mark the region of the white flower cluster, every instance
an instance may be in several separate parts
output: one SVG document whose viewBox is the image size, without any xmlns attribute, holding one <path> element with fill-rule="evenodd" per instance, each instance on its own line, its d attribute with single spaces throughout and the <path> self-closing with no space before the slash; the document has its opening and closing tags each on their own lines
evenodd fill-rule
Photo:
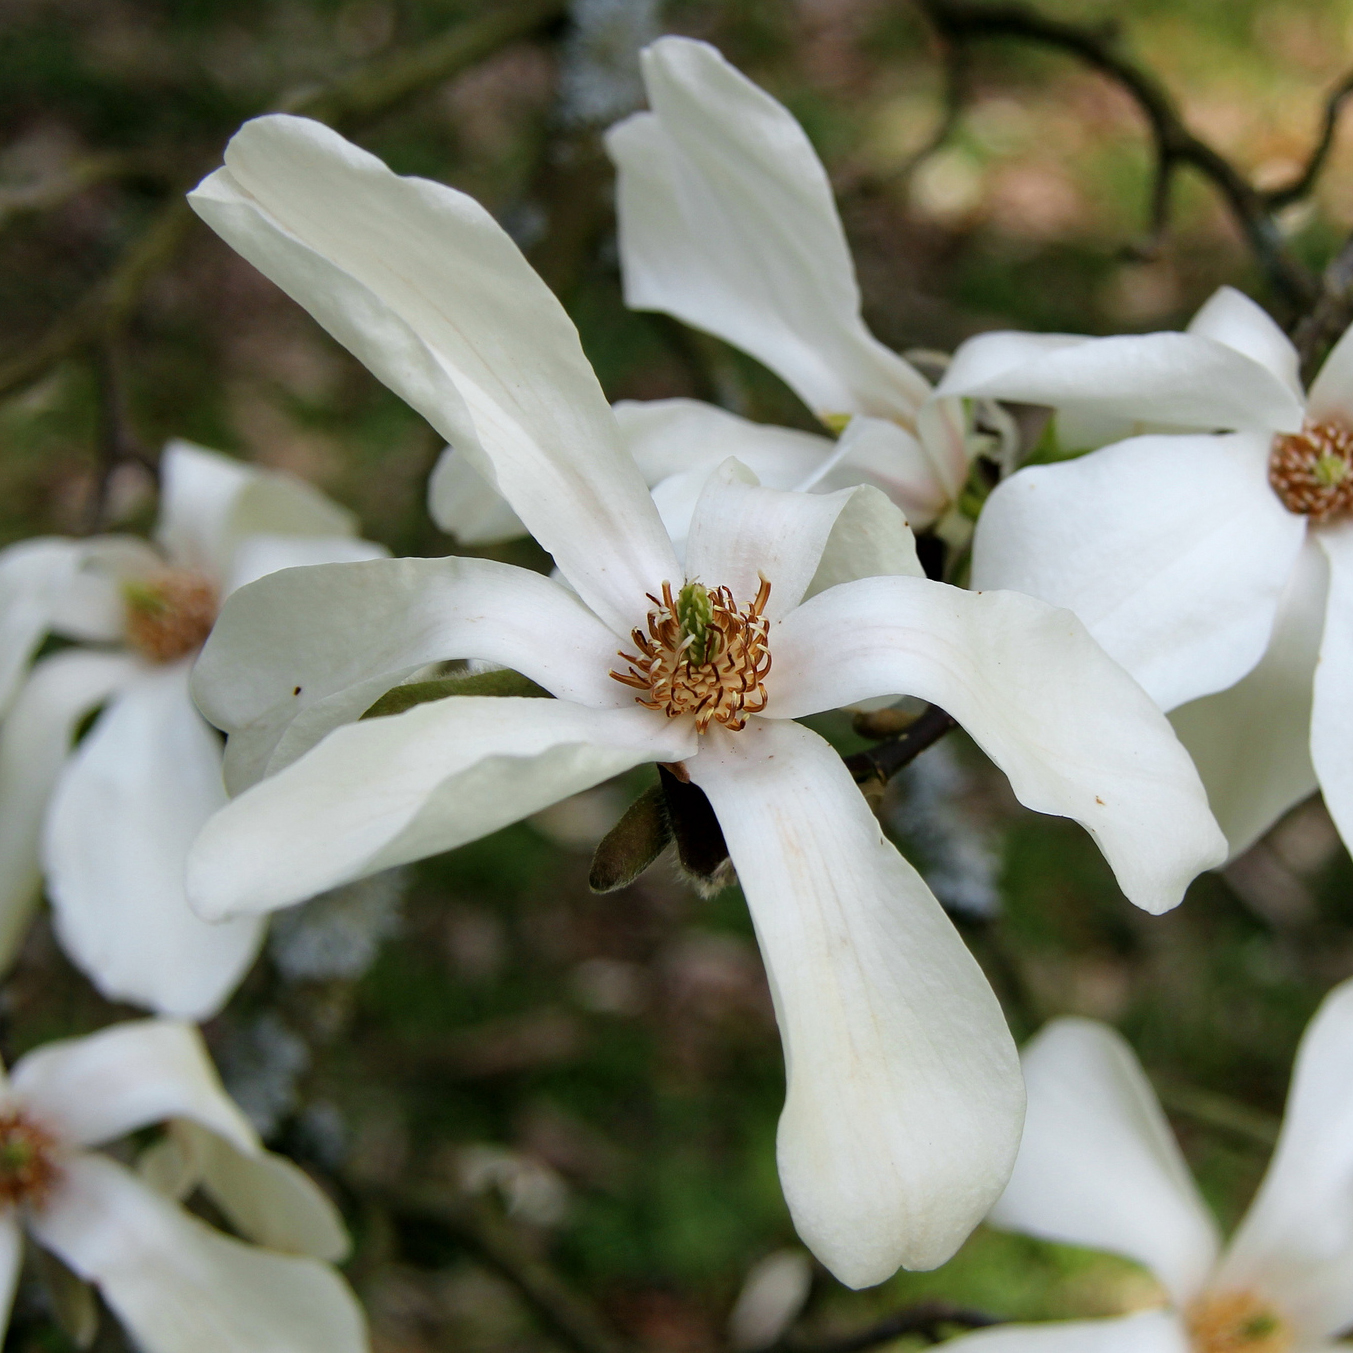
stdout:
<svg viewBox="0 0 1353 1353">
<path fill-rule="evenodd" d="M 1090 832 L 1131 902 L 1159 914 L 1319 785 L 1346 839 L 1353 834 L 1353 339 L 1345 338 L 1304 400 L 1292 345 L 1254 303 L 1223 289 L 1185 332 L 1110 339 L 989 333 L 962 346 L 937 387 L 870 334 L 825 171 L 792 116 L 702 42 L 666 37 L 641 53 L 648 108 L 611 129 L 626 299 L 719 335 L 776 371 L 823 422 L 824 435 L 760 426 L 690 399 L 609 406 L 565 312 L 492 217 L 463 193 L 391 170 L 320 123 L 278 114 L 246 123 L 191 200 L 196 213 L 428 420 L 450 444 L 429 485 L 432 516 L 467 543 L 530 533 L 555 559 L 555 577 L 476 558 L 389 559 L 313 489 L 179 442 L 166 450 L 156 547 L 124 537 L 27 543 L 0 555 L 0 661 L 8 705 L 0 736 L 0 940 L 11 958 L 43 878 L 63 945 L 105 994 L 194 1020 L 217 1012 L 258 952 L 266 914 L 326 894 L 275 937 L 276 961 L 296 978 L 359 972 L 393 913 L 393 898 L 349 891 L 355 882 L 471 841 L 646 762 L 707 798 L 756 925 L 784 1044 L 788 1089 L 777 1142 L 780 1177 L 799 1235 L 831 1272 L 856 1288 L 945 1261 L 982 1218 L 1134 1255 L 1158 1272 L 1175 1306 L 1112 1325 L 973 1335 L 974 1348 L 1220 1350 L 1245 1320 L 1277 1349 L 1316 1348 L 1348 1323 L 1353 1224 L 1349 990 L 1334 995 L 1307 1037 L 1284 1141 L 1252 1215 L 1225 1259 L 1130 1053 L 1091 1023 L 1055 1024 L 1019 1059 L 995 994 L 926 883 L 888 839 L 836 752 L 800 718 L 864 701 L 918 696 L 953 715 L 1031 809 L 1074 819 Z M 364 1345 L 353 1298 L 327 1267 L 345 1245 L 333 1210 L 295 1168 L 268 1153 L 220 1088 L 190 1027 L 160 1018 L 43 1049 L 20 1062 L 0 1100 L 0 1261 L 17 1271 L 19 1220 L 102 1294 L 147 1349 L 341 1350 Z M 429 665 L 454 659 L 511 669 L 552 696 L 447 694 L 386 715 L 372 706 Z M 1061 460 L 1023 467 L 1003 400 L 1046 406 Z M 85 1148 L 161 1120 L 171 1125 L 135 1175 Z M 924 576 L 912 527 L 972 560 L 970 589 Z M 256 1249 L 222 1236 L 171 1202 L 200 1185 Z M 990 906 L 992 860 L 963 864 L 967 906 Z"/>
</svg>

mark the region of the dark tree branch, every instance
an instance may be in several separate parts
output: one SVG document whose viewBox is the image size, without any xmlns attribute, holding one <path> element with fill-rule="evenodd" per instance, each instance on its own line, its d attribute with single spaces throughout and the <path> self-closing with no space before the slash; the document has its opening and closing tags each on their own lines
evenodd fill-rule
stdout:
<svg viewBox="0 0 1353 1353">
<path fill-rule="evenodd" d="M 1261 193 L 1261 197 L 1270 210 L 1278 210 L 1304 198 L 1312 191 L 1326 164 L 1333 145 L 1342 107 L 1353 90 L 1353 71 L 1344 77 L 1327 98 L 1321 133 L 1304 167 L 1292 181 L 1282 187 Z"/>
<path fill-rule="evenodd" d="M 973 1329 L 988 1328 L 1007 1323 L 1004 1319 L 980 1311 L 951 1305 L 941 1301 L 926 1301 L 895 1313 L 866 1330 L 834 1340 L 819 1342 L 802 1341 L 790 1335 L 776 1345 L 774 1353 L 859 1353 L 908 1335 L 919 1335 L 933 1344 L 941 1343 L 946 1337 L 945 1328 Z"/>
<path fill-rule="evenodd" d="M 139 462 L 154 471 L 155 463 L 134 433 L 127 411 L 123 356 L 119 335 L 110 332 L 93 350 L 98 390 L 98 464 L 95 481 L 86 513 L 85 530 L 91 534 L 107 526 L 110 488 L 115 471 L 121 464 Z"/>
<path fill-rule="evenodd" d="M 845 764 L 857 783 L 864 785 L 885 783 L 923 752 L 957 726 L 957 721 L 933 703 L 913 722 L 897 736 L 882 742 L 877 746 L 844 758 Z"/>
<path fill-rule="evenodd" d="M 1292 333 L 1294 343 L 1301 358 L 1302 378 L 1309 385 L 1330 346 L 1336 341 L 1353 320 L 1353 237 L 1350 237 L 1326 268 L 1322 276 L 1320 295 L 1311 309 L 1299 320 Z"/>
</svg>

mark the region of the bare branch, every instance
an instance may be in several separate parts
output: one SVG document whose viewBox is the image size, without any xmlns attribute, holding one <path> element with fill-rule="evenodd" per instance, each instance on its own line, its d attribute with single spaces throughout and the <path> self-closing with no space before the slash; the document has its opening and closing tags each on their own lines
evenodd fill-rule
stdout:
<svg viewBox="0 0 1353 1353">
<path fill-rule="evenodd" d="M 932 704 L 898 735 L 882 742 L 877 746 L 844 758 L 845 764 L 858 784 L 884 784 L 923 752 L 957 726 L 957 722 L 947 712 Z"/>
<path fill-rule="evenodd" d="M 0 229 L 24 215 L 55 209 L 87 189 L 100 183 L 145 172 L 149 169 L 143 159 L 122 153 L 113 152 L 91 155 L 73 163 L 59 173 L 33 184 L 0 187 Z"/>
<path fill-rule="evenodd" d="M 1261 197 L 1270 210 L 1277 210 L 1301 199 L 1312 191 L 1325 166 L 1333 146 L 1341 110 L 1349 95 L 1353 93 L 1353 71 L 1344 77 L 1327 98 L 1321 133 L 1304 167 L 1294 179 L 1285 186 L 1262 193 Z"/>
<path fill-rule="evenodd" d="M 85 531 L 92 533 L 106 527 L 111 484 L 115 472 L 121 464 L 138 462 L 152 468 L 154 463 L 136 436 L 127 415 L 122 347 L 119 334 L 109 332 L 94 351 L 99 397 L 99 460 L 94 487 L 86 513 Z"/>
<path fill-rule="evenodd" d="M 1353 236 L 1352 235 L 1327 266 L 1322 276 L 1320 294 L 1314 305 L 1295 327 L 1292 334 L 1294 343 L 1300 355 L 1303 381 L 1309 385 L 1330 346 L 1338 339 L 1353 320 Z"/>
</svg>

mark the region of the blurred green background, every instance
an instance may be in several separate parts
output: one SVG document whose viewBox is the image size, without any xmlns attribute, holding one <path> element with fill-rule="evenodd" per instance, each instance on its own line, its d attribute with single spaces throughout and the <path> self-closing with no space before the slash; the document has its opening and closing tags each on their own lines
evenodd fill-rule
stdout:
<svg viewBox="0 0 1353 1353">
<path fill-rule="evenodd" d="M 360 1238 L 351 1269 L 382 1353 L 550 1346 L 510 1289 L 437 1227 L 411 1225 L 384 1201 L 406 1183 L 451 1180 L 475 1143 L 507 1146 L 540 1169 L 561 1208 L 527 1209 L 522 1232 L 645 1349 L 689 1353 L 725 1346 L 727 1313 L 752 1262 L 795 1241 L 774 1171 L 774 1135 L 784 1075 L 764 977 L 740 893 L 700 900 L 663 861 L 627 891 L 596 898 L 585 884 L 590 850 L 646 780 L 637 775 L 408 872 L 399 926 L 385 904 L 350 921 L 352 944 L 393 929 L 361 979 L 296 977 L 280 939 L 208 1035 L 231 1083 L 278 1143 L 334 1187 Z M 811 417 L 776 379 L 716 342 L 622 306 L 601 125 L 638 105 L 633 44 L 664 30 L 706 37 L 797 113 L 829 166 L 853 246 L 871 325 L 893 347 L 943 349 L 992 325 L 1098 332 L 1179 325 L 1221 281 L 1264 297 L 1259 273 L 1211 188 L 1185 175 L 1170 236 L 1149 261 L 1129 253 L 1144 237 L 1151 165 L 1140 117 L 1124 94 L 1066 58 L 1004 40 L 982 44 L 964 114 L 941 149 L 912 166 L 943 114 L 935 36 L 905 0 L 579 0 L 570 21 L 547 24 L 362 128 L 356 138 L 400 170 L 436 177 L 476 195 L 511 230 L 567 305 L 612 398 L 700 395 L 757 418 L 811 427 Z M 1265 1166 L 1299 1032 L 1325 990 L 1353 972 L 1353 869 L 1319 801 L 1304 805 L 1224 875 L 1202 878 L 1179 910 L 1154 920 L 1126 904 L 1089 838 L 1071 825 L 1025 813 L 977 751 L 953 737 L 893 783 L 881 815 L 956 914 L 1023 1040 L 1049 1016 L 1076 1011 L 1113 1021 L 1141 1054 L 1222 1223 L 1234 1224 Z M 497 9 L 454 0 L 0 0 L 0 363 L 27 350 L 93 286 L 161 204 L 211 168 L 238 122 L 293 93 Z M 115 337 L 130 433 L 149 451 L 178 435 L 305 476 L 357 511 L 367 534 L 403 554 L 452 552 L 424 512 L 425 479 L 441 447 L 433 433 L 249 266 L 196 224 Z M 1324 94 L 1353 63 L 1353 4 L 1345 0 L 1042 0 L 1042 11 L 1088 22 L 1120 20 L 1132 51 L 1167 83 L 1191 126 L 1263 186 L 1288 179 L 1315 137 Z M 849 1331 L 920 1297 L 940 1297 L 1020 1318 L 1111 1313 L 1157 1300 L 1151 1279 L 1127 1263 L 980 1230 L 949 1266 L 853 1295 L 819 1272 L 802 1329 L 816 1339 Z M 0 542 L 87 528 L 99 465 L 98 370 L 78 353 L 0 403 Z M 66 964 L 43 921 L 2 993 L 6 1054 L 119 1017 Z M 1301 257 L 1320 267 L 1353 225 L 1353 130 L 1346 132 L 1314 196 L 1282 220 Z M 111 482 L 111 525 L 144 530 L 154 513 L 151 473 L 127 463 Z M 38 1307 L 22 1306 L 5 1348 L 67 1348 Z M 44 206 L 42 190 L 92 166 L 93 183 Z M 846 751 L 858 747 L 843 716 L 820 724 Z M 495 555 L 544 568 L 544 555 L 526 544 Z"/>
</svg>

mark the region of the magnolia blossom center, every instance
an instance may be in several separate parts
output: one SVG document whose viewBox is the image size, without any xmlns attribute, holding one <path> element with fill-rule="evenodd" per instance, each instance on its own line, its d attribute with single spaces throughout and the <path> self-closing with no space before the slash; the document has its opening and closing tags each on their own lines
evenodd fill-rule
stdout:
<svg viewBox="0 0 1353 1353">
<path fill-rule="evenodd" d="M 203 644 L 216 620 L 220 600 L 214 584 L 201 574 L 189 570 L 166 569 L 123 584 L 123 593 L 126 609 L 126 635 L 129 645 L 152 662 L 168 663 L 191 654 Z"/>
<path fill-rule="evenodd" d="M 1300 433 L 1275 436 L 1269 462 L 1269 482 L 1288 511 L 1311 517 L 1316 522 L 1353 508 L 1353 430 L 1334 419 L 1318 422 L 1308 420 Z"/>
<path fill-rule="evenodd" d="M 1251 1291 L 1204 1294 L 1187 1313 L 1187 1323 L 1194 1353 L 1291 1353 L 1295 1346 L 1290 1326 L 1266 1300 Z"/>
<path fill-rule="evenodd" d="M 0 1112 L 0 1206 L 12 1206 L 23 1203 L 41 1206 L 59 1177 L 59 1168 L 56 1162 L 57 1144 L 52 1134 L 19 1111 Z"/>
<path fill-rule="evenodd" d="M 755 599 L 741 611 L 727 586 L 709 590 L 697 582 L 686 583 L 674 599 L 670 582 L 663 582 L 661 599 L 649 594 L 654 607 L 647 616 L 647 633 L 637 628 L 631 634 L 639 653 L 620 652 L 619 656 L 630 665 L 627 671 L 611 671 L 612 678 L 643 693 L 635 699 L 643 707 L 663 712 L 670 718 L 685 714 L 693 715 L 700 734 L 716 721 L 733 732 L 742 729 L 750 716 L 765 709 L 768 699 L 764 683 L 771 666 L 768 642 L 769 621 L 763 615 L 772 585 L 763 577 Z"/>
</svg>

